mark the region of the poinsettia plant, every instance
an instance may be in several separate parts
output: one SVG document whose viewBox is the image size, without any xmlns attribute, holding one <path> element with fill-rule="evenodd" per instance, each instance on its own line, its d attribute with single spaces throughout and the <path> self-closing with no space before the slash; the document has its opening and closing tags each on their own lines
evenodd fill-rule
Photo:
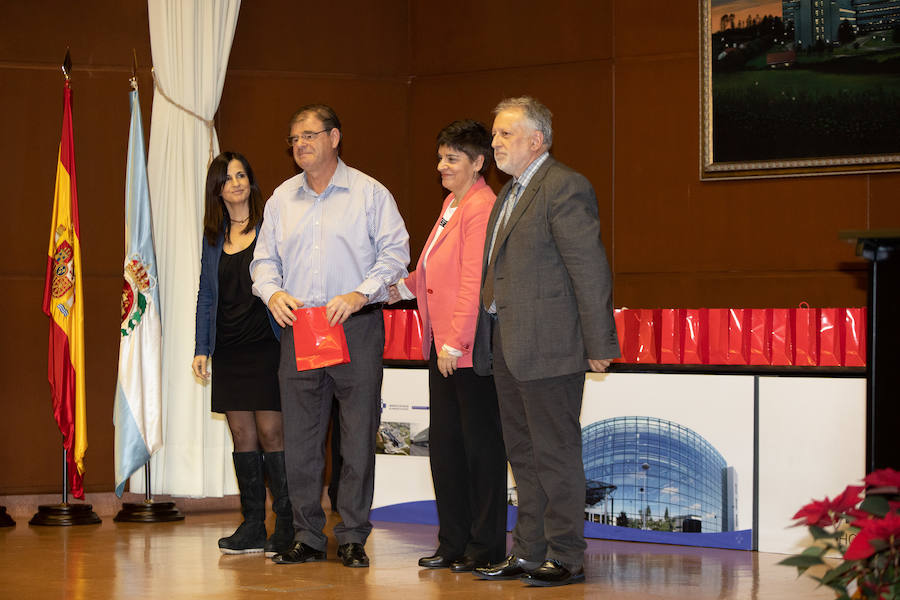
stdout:
<svg viewBox="0 0 900 600">
<path fill-rule="evenodd" d="M 810 575 L 816 580 L 835 591 L 839 599 L 867 599 L 890 600 L 900 599 L 900 500 L 900 472 L 889 468 L 872 472 L 864 478 L 865 486 L 850 485 L 835 498 L 813 501 L 800 509 L 794 516 L 796 526 L 806 526 L 815 543 L 800 554 L 789 557 L 779 563 L 797 568 L 800 575 L 812 567 L 824 565 L 828 568 L 822 576 Z M 843 557 L 839 563 L 827 560 L 825 555 L 837 552 Z"/>
</svg>

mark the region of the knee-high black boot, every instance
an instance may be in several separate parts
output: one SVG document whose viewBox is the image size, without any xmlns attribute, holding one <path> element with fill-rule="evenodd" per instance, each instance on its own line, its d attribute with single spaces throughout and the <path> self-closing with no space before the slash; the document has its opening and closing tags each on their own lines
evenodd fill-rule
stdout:
<svg viewBox="0 0 900 600">
<path fill-rule="evenodd" d="M 266 541 L 265 516 L 265 506 L 266 494 L 263 473 L 263 460 L 261 451 L 233 452 L 234 467 L 240 492 L 241 508 L 244 521 L 231 536 L 219 539 L 218 544 L 222 554 L 236 554 L 262 552 Z"/>
<path fill-rule="evenodd" d="M 273 556 L 277 553 L 286 552 L 292 547 L 294 538 L 293 515 L 286 478 L 284 451 L 277 452 L 267 452 L 263 454 L 265 469 L 269 487 L 273 498 L 272 509 L 276 516 L 275 527 L 273 533 L 265 543 L 265 556 Z"/>
</svg>

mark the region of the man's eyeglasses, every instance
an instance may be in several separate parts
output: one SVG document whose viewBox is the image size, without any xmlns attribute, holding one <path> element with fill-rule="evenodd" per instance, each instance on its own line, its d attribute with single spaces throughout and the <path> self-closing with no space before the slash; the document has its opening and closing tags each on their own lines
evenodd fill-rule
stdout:
<svg viewBox="0 0 900 600">
<path fill-rule="evenodd" d="M 287 136 L 286 141 L 288 146 L 293 147 L 301 139 L 306 142 L 310 142 L 314 140 L 316 136 L 322 133 L 330 130 L 327 128 L 320 131 L 312 132 L 307 131 L 303 132 L 298 136 L 297 135 Z"/>
</svg>

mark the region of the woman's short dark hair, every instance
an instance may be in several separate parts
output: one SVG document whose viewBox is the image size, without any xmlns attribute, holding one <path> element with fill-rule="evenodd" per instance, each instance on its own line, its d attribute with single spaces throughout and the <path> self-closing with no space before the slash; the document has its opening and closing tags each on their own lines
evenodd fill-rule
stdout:
<svg viewBox="0 0 900 600">
<path fill-rule="evenodd" d="M 491 143 L 492 139 L 490 134 L 482 123 L 469 119 L 454 121 L 441 130 L 437 137 L 437 148 L 444 146 L 463 152 L 473 163 L 479 155 L 485 157 L 479 173 L 483 174 L 489 167 L 492 155 Z"/>
<path fill-rule="evenodd" d="M 249 162 L 244 156 L 236 152 L 226 151 L 217 156 L 209 166 L 207 174 L 205 192 L 204 235 L 210 245 L 215 245 L 220 234 L 224 233 L 225 240 L 230 240 L 231 221 L 221 194 L 224 185 L 227 179 L 228 165 L 233 160 L 240 161 L 248 178 L 250 192 L 248 201 L 249 207 L 249 219 L 242 233 L 249 233 L 262 221 L 264 204 L 260 190 Z"/>
</svg>

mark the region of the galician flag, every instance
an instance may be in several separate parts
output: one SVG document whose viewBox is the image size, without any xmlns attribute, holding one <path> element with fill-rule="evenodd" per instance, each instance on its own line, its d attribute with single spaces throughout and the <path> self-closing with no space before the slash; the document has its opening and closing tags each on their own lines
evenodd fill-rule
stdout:
<svg viewBox="0 0 900 600">
<path fill-rule="evenodd" d="M 87 448 L 84 364 L 84 320 L 80 236 L 75 169 L 75 159 L 71 105 L 72 91 L 67 77 L 64 89 L 64 110 L 62 131 L 59 149 L 43 303 L 43 311 L 50 319 L 48 362 L 48 372 L 54 416 L 62 434 L 66 457 L 69 489 L 76 498 L 83 499 L 84 456 Z"/>
<path fill-rule="evenodd" d="M 132 79 L 130 96 L 131 116 L 125 192 L 125 245 L 124 278 L 121 309 L 122 320 L 114 414 L 115 436 L 115 468 L 116 494 L 121 498 L 127 479 L 162 446 L 161 335 L 158 282 L 153 237 L 142 123 L 136 79 Z"/>
</svg>

